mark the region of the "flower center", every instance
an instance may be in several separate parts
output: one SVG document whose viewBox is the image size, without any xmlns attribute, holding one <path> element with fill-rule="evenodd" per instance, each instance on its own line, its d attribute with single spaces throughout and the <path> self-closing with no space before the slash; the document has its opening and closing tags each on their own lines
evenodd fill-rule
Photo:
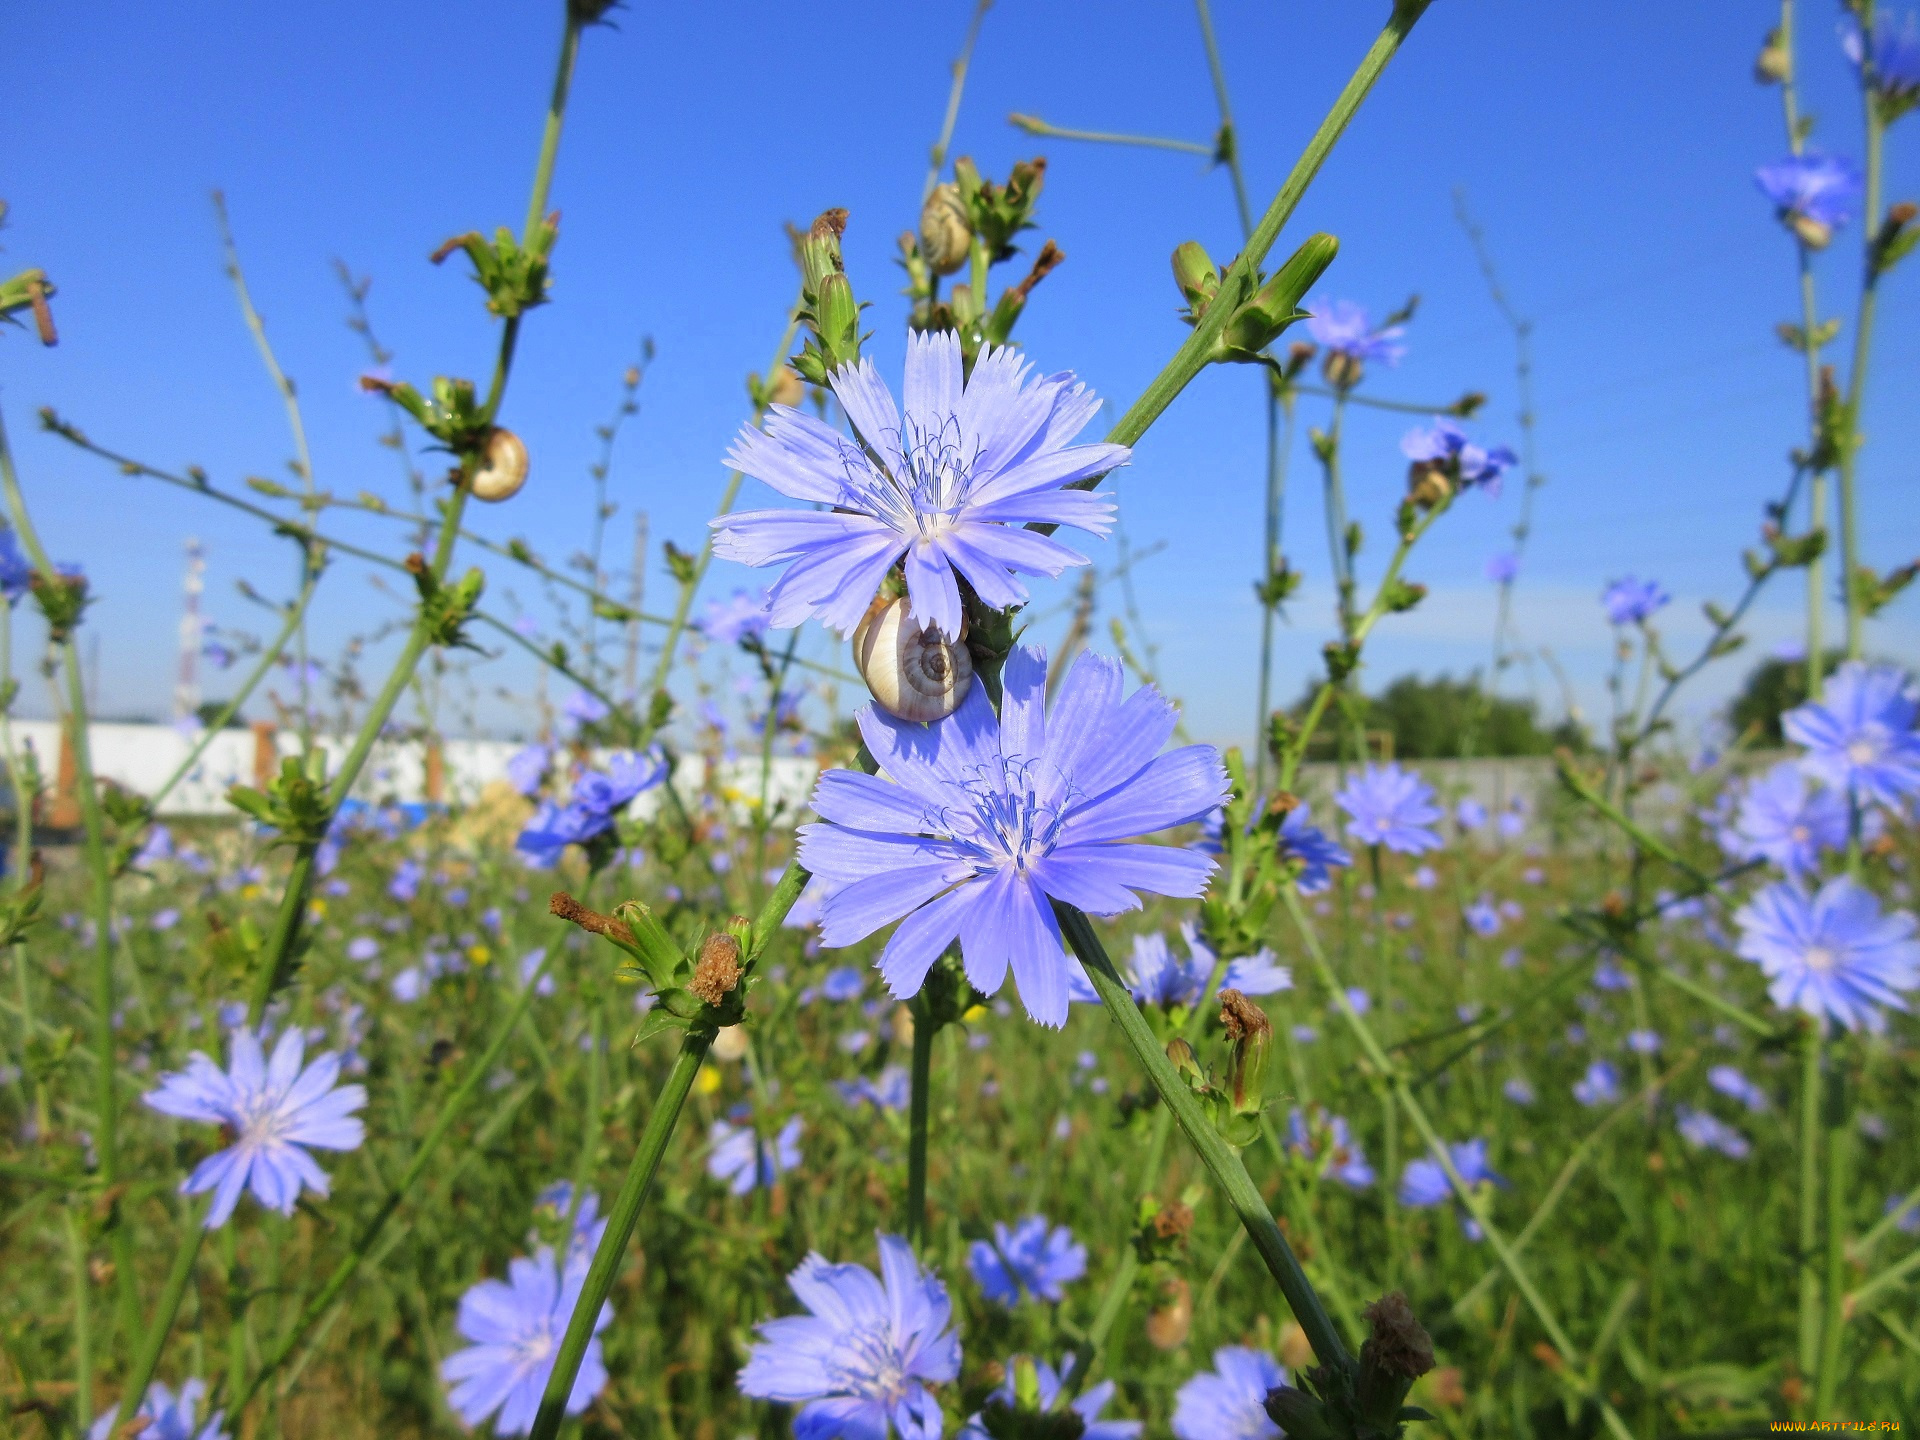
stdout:
<svg viewBox="0 0 1920 1440">
<path fill-rule="evenodd" d="M 1795 843 L 1804 844 L 1812 837 L 1809 827 L 1804 822 L 1793 826 L 1790 831 L 1790 837 Z"/>
<path fill-rule="evenodd" d="M 1855 738 L 1847 747 L 1846 754 L 1850 763 L 1856 766 L 1863 766 L 1874 763 L 1879 759 L 1879 747 L 1871 737 Z"/>
<path fill-rule="evenodd" d="M 907 1386 L 904 1361 L 885 1326 L 873 1326 L 848 1333 L 843 1338 L 843 1348 L 839 1356 L 829 1362 L 829 1375 L 841 1392 L 880 1401 L 890 1407 L 901 1398 Z"/>
<path fill-rule="evenodd" d="M 1822 945 L 1814 945 L 1809 947 L 1805 953 L 1804 962 L 1809 969 L 1822 973 L 1828 973 L 1835 969 L 1837 962 L 1837 957 L 1830 947 Z"/>
<path fill-rule="evenodd" d="M 897 437 L 904 474 L 894 475 L 859 448 L 847 444 L 842 451 L 848 505 L 874 516 L 908 538 L 926 538 L 948 529 L 965 506 L 974 459 L 962 451 L 956 416 L 946 416 L 934 426 L 923 426 L 909 416 Z"/>
<path fill-rule="evenodd" d="M 1066 816 L 1067 804 L 1043 799 L 1036 781 L 1037 762 L 1020 756 L 1001 759 L 999 776 L 983 776 L 961 785 L 972 802 L 974 837 L 956 836 L 977 852 L 976 871 L 983 874 L 999 869 L 1009 862 L 1023 871 L 1053 850 Z"/>
</svg>

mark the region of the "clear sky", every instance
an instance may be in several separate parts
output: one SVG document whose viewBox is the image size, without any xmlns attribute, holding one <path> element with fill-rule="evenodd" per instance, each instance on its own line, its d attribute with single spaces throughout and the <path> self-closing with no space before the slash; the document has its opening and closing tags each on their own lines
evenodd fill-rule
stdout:
<svg viewBox="0 0 1920 1440">
<path fill-rule="evenodd" d="M 461 262 L 424 263 L 445 236 L 521 220 L 559 27 L 559 0 L 270 6 L 223 0 L 165 5 L 18 0 L 9 14 L 5 268 L 39 264 L 57 281 L 61 346 L 42 352 L 19 331 L 0 338 L 0 394 L 34 508 L 57 557 L 83 560 L 102 598 L 90 614 L 105 710 L 164 714 L 172 682 L 183 539 L 205 541 L 214 618 L 262 629 L 235 581 L 285 594 L 292 560 L 252 522 L 112 470 L 35 430 L 33 409 L 52 404 L 100 441 L 167 467 L 199 463 L 222 482 L 286 473 L 287 427 L 225 281 L 207 191 L 225 189 L 256 301 L 302 396 L 322 488 L 399 494 L 380 407 L 354 387 L 366 363 L 331 262 L 372 277 L 371 314 L 402 378 L 486 374 L 491 329 Z M 1675 641 L 1700 635 L 1699 602 L 1736 593 L 1739 559 L 1804 427 L 1799 361 L 1772 334 L 1796 309 L 1792 250 L 1750 177 L 1785 148 L 1777 92 L 1753 83 L 1750 62 L 1777 6 L 1437 0 L 1301 206 L 1279 249 L 1318 229 L 1342 240 L 1323 291 L 1384 310 L 1421 294 L 1405 363 L 1369 381 L 1372 392 L 1426 402 L 1486 390 L 1485 436 L 1516 440 L 1512 344 L 1452 213 L 1456 186 L 1470 195 L 1517 306 L 1535 320 L 1540 458 L 1548 478 L 1517 600 L 1521 638 L 1553 649 L 1590 713 L 1601 703 L 1610 642 L 1595 599 L 1606 580 L 1630 571 L 1666 582 Z M 781 224 L 848 207 L 847 260 L 889 374 L 904 351 L 892 238 L 911 224 L 970 6 L 965 0 L 671 6 L 640 0 L 587 37 L 553 195 L 564 215 L 552 305 L 530 317 L 503 420 L 528 440 L 534 477 L 520 498 L 479 520 L 559 561 L 585 542 L 596 436 L 644 335 L 658 347 L 636 417 L 613 456 L 614 549 L 644 508 L 654 538 L 697 544 L 725 479 L 719 462 L 746 409 L 743 376 L 766 365 L 795 285 Z M 987 17 L 954 144 L 992 174 L 1035 152 L 1050 159 L 1040 227 L 1069 257 L 1035 295 L 1018 335 L 1044 370 L 1070 368 L 1124 406 L 1182 340 L 1166 257 L 1189 237 L 1228 258 L 1238 236 L 1226 177 L 1194 156 L 1032 140 L 1006 124 L 1012 110 L 1064 125 L 1209 139 L 1217 119 L 1193 9 L 1173 0 L 1000 0 Z M 1240 741 L 1251 728 L 1257 639 L 1262 419 L 1256 373 L 1215 368 L 1178 400 L 1115 484 L 1130 542 L 1166 548 L 1138 568 L 1136 593 L 1168 682 L 1201 735 Z M 1255 207 L 1264 205 L 1386 14 L 1385 3 L 1215 2 Z M 1920 260 L 1887 281 L 1867 409 L 1862 497 L 1866 558 L 1884 567 L 1920 551 Z M 1430 599 L 1380 632 L 1368 680 L 1485 664 L 1493 598 L 1482 571 L 1519 504 L 1516 486 L 1497 502 L 1468 496 L 1413 563 Z M 1299 692 L 1331 627 L 1317 478 L 1303 440 L 1291 458 L 1286 550 L 1310 580 L 1279 643 L 1279 697 Z M 1838 6 L 1810 0 L 1804 11 L 1803 85 L 1825 146 L 1858 153 L 1859 108 L 1835 40 Z M 1348 428 L 1351 507 L 1379 538 L 1402 485 L 1401 418 L 1359 415 Z M 396 618 L 402 601 L 345 562 L 328 579 L 315 630 L 322 651 Z M 1824 308 L 1850 321 L 1859 250 L 1850 231 L 1817 266 Z M 1752 627 L 1754 653 L 1799 632 L 1798 577 L 1763 599 Z M 1920 114 L 1889 134 L 1888 198 L 1920 193 Z M 1911 598 L 1873 630 L 1874 648 L 1913 661 L 1920 648 Z M 1725 695 L 1749 661 L 1732 660 L 1695 691 L 1696 715 Z M 482 681 L 526 696 L 531 670 L 507 659 Z M 481 716 L 502 730 L 526 723 L 526 710 L 489 697 Z M 403 548 L 395 528 L 344 519 L 334 528 Z M 538 592 L 496 566 L 494 587 L 541 611 Z M 748 582 L 747 572 L 717 564 L 711 594 Z M 1065 588 L 1040 586 L 1035 611 L 1053 609 Z M 1378 538 L 1361 559 L 1363 578 L 1383 562 Z"/>
</svg>

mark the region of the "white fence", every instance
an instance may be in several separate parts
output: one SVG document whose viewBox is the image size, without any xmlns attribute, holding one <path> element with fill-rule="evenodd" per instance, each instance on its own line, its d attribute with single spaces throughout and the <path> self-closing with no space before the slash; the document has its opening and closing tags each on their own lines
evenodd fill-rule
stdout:
<svg viewBox="0 0 1920 1440">
<path fill-rule="evenodd" d="M 424 742 L 379 741 L 352 793 L 363 801 L 408 803 L 436 800 L 455 806 L 473 802 L 490 782 L 506 780 L 506 762 L 524 746 L 506 741 L 448 739 L 439 745 L 439 765 L 432 765 Z M 160 815 L 234 815 L 224 796 L 234 784 L 254 785 L 277 769 L 279 756 L 298 753 L 298 736 L 292 731 L 229 729 L 214 734 L 192 768 L 162 800 Z M 95 774 L 142 795 L 152 796 L 168 783 L 205 733 L 162 725 L 101 723 L 88 726 L 89 750 Z M 52 721 L 14 721 L 12 730 L 15 746 L 32 746 L 53 807 L 58 808 L 62 790 L 71 791 L 71 759 L 63 757 L 61 727 Z M 792 813 L 804 804 L 818 769 L 816 761 L 778 756 L 768 778 L 768 800 Z M 718 778 L 722 793 L 738 799 L 744 816 L 747 798 L 759 799 L 760 769 L 757 758 L 724 762 Z M 683 794 L 697 793 L 707 782 L 707 766 L 702 756 L 681 757 L 672 783 Z M 316 744 L 327 753 L 330 772 L 337 769 L 351 742 L 341 737 L 316 737 Z M 643 812 L 651 808 L 645 795 L 635 806 Z"/>
</svg>

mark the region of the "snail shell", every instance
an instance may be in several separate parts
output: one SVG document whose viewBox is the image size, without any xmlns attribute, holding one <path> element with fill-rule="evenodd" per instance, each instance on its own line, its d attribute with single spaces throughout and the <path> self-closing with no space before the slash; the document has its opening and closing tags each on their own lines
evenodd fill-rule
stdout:
<svg viewBox="0 0 1920 1440">
<path fill-rule="evenodd" d="M 944 718 L 956 710 L 973 683 L 973 664 L 964 640 L 946 640 L 932 625 L 918 630 L 908 618 L 909 602 L 905 597 L 891 600 L 876 599 L 855 630 L 852 642 L 856 665 L 881 709 L 898 718 L 925 723 Z"/>
<path fill-rule="evenodd" d="M 510 430 L 497 427 L 488 432 L 481 463 L 474 474 L 470 488 L 475 498 L 488 502 L 499 502 L 510 498 L 522 488 L 528 475 L 529 457 L 523 442 Z"/>
<path fill-rule="evenodd" d="M 967 262 L 972 238 L 972 229 L 957 185 L 950 182 L 937 186 L 927 199 L 920 218 L 919 233 L 921 253 L 936 275 L 945 276 L 956 272 Z"/>
</svg>

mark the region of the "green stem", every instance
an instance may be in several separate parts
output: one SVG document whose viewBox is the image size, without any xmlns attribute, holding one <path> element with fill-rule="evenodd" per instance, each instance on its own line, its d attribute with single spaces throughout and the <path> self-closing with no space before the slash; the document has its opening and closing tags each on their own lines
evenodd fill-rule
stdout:
<svg viewBox="0 0 1920 1440">
<path fill-rule="evenodd" d="M 708 1031 L 689 1030 L 656 1100 L 623 1184 L 607 1216 L 607 1228 L 595 1253 L 554 1364 L 532 1428 L 532 1440 L 553 1440 L 564 1418 L 568 1400 L 602 1306 L 626 1254 L 642 1206 L 678 1120 L 683 1104 L 713 1038 Z"/>
<path fill-rule="evenodd" d="M 1861 6 L 1858 17 L 1863 60 L 1860 77 L 1864 110 L 1865 156 L 1865 189 L 1861 231 L 1867 254 L 1863 285 L 1859 301 L 1845 407 L 1845 418 L 1838 462 L 1842 590 L 1846 607 L 1847 654 L 1851 660 L 1864 658 L 1864 612 L 1854 579 L 1859 565 L 1856 474 L 1860 438 L 1859 425 L 1868 370 L 1881 271 L 1876 246 L 1882 223 L 1883 138 L 1884 120 L 1875 87 L 1878 78 L 1873 69 L 1875 14 L 1872 4 Z"/>
<path fill-rule="evenodd" d="M 1431 0 L 1397 0 L 1392 15 L 1321 122 L 1241 252 L 1224 275 L 1216 303 L 1210 305 L 1181 347 L 1106 436 L 1108 442 L 1129 445 L 1140 438 L 1166 408 L 1210 361 L 1217 341 L 1240 304 L 1256 290 L 1260 265 L 1358 109 Z M 1079 488 L 1089 488 L 1098 481 L 1089 481 Z"/>
<path fill-rule="evenodd" d="M 70 1207 L 66 1214 L 67 1237 L 73 1281 L 73 1348 L 76 1382 L 75 1405 L 75 1434 L 86 1435 L 92 1423 L 93 1367 L 88 1266 L 86 1249 L 80 1224 Z"/>
<path fill-rule="evenodd" d="M 122 1388 L 122 1405 L 137 1408 L 156 1370 L 165 1344 L 189 1284 L 206 1235 L 205 1216 L 211 1205 L 210 1201 L 189 1207 L 185 1219 L 189 1230 L 183 1235 L 157 1303 L 153 1319 L 140 1341 L 133 1365 Z M 122 1418 L 131 1418 L 130 1408 Z"/>
<path fill-rule="evenodd" d="M 921 993 L 910 1005 L 914 1028 L 912 1041 L 907 1192 L 905 1210 L 905 1239 L 918 1249 L 927 1238 L 926 1196 L 932 1047 L 937 1030 Z"/>
<path fill-rule="evenodd" d="M 531 234 L 542 221 L 547 205 L 578 51 L 582 27 L 572 3 L 563 5 L 565 13 L 563 36 L 538 158 L 523 229 L 523 239 Z"/>
<path fill-rule="evenodd" d="M 930 152 L 928 172 L 923 186 L 922 205 L 931 196 L 938 183 L 952 140 L 973 55 L 986 14 L 994 0 L 977 0 L 961 50 L 952 67 L 952 79 L 940 134 Z"/>
<path fill-rule="evenodd" d="M 1238 1155 L 1222 1139 L 1166 1055 L 1111 962 L 1086 916 L 1074 907 L 1056 902 L 1054 908 L 1063 932 L 1129 1047 L 1252 1239 L 1322 1365 L 1348 1372 L 1355 1366 L 1332 1321 Z"/>
<path fill-rule="evenodd" d="M 1817 1020 L 1809 1024 L 1804 1037 L 1800 1121 L 1799 1219 L 1797 1265 L 1799 1280 L 1799 1329 L 1798 1362 L 1802 1377 L 1814 1377 L 1818 1363 L 1821 1314 L 1820 1279 L 1814 1265 L 1819 1233 L 1819 1147 L 1825 1032 L 1824 1024 Z"/>
<path fill-rule="evenodd" d="M 1823 1116 L 1827 1152 L 1826 1205 L 1827 1249 L 1821 1355 L 1817 1379 L 1814 1416 L 1832 1417 L 1840 1376 L 1846 1312 L 1844 1306 L 1847 1271 L 1847 1231 L 1849 1219 L 1851 1136 L 1846 1123 L 1844 1076 L 1837 1064 L 1828 1077 Z"/>
</svg>

